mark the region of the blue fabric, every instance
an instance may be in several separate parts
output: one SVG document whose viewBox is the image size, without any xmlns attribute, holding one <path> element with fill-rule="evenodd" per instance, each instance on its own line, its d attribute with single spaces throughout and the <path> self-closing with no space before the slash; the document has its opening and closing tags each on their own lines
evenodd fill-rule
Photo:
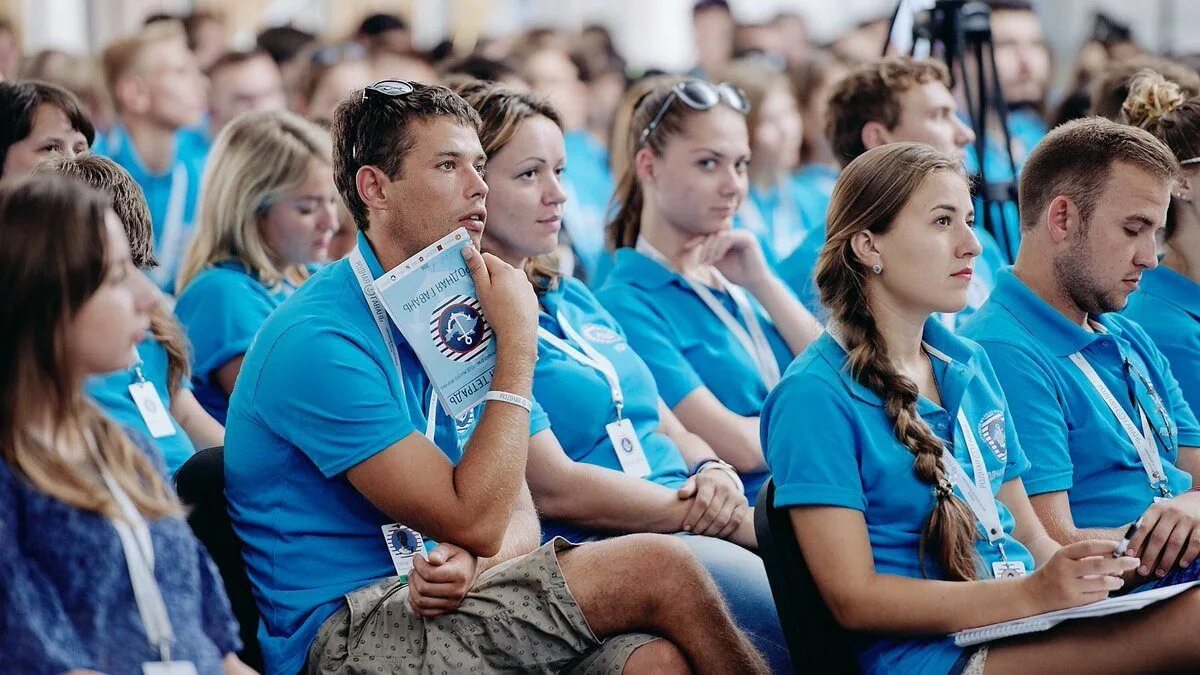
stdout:
<svg viewBox="0 0 1200 675">
<path fill-rule="evenodd" d="M 623 417 L 633 422 L 651 470 L 646 480 L 673 489 L 681 487 L 688 477 L 686 462 L 673 442 L 659 431 L 658 390 L 650 370 L 634 350 L 629 347 L 621 327 L 582 283 L 572 279 L 563 279 L 558 289 L 545 294 L 542 299 L 544 309 L 539 318 L 539 326 L 568 342 L 555 317 L 560 311 L 575 330 L 612 363 L 620 379 L 624 400 Z M 577 361 L 543 339 L 539 341 L 539 355 L 534 376 L 534 395 L 544 406 L 556 437 L 571 460 L 621 471 L 621 465 L 606 431 L 606 425 L 617 420 L 608 381 L 598 370 Z M 556 535 L 576 541 L 592 532 L 561 521 L 544 521 L 543 540 L 548 541 Z"/>
<path fill-rule="evenodd" d="M 994 183 L 1013 181 L 1015 187 L 1024 163 L 1033 149 L 1047 133 L 1046 124 L 1031 110 L 1018 110 L 1009 113 L 1008 124 L 1012 142 L 1012 160 L 1017 170 L 1015 176 L 1003 143 L 1003 136 L 989 136 L 984 154 L 987 182 Z M 988 210 L 987 225 L 1000 245 L 1000 252 L 1007 263 L 1013 263 L 1021 240 L 1017 203 L 1006 201 Z M 974 145 L 967 147 L 965 165 L 969 174 L 977 174 L 979 167 L 978 155 Z M 983 229 L 984 219 L 982 200 L 975 199 L 977 222 Z"/>
<path fill-rule="evenodd" d="M 1143 274 L 1139 290 L 1131 295 L 1124 313 L 1140 325 L 1167 359 L 1193 414 L 1200 416 L 1200 285 L 1169 268 L 1160 266 Z"/>
<path fill-rule="evenodd" d="M 141 364 L 131 369 L 88 378 L 85 384 L 86 391 L 101 408 L 116 422 L 122 426 L 134 430 L 157 448 L 164 458 L 168 479 L 196 450 L 190 438 L 170 412 L 173 397 L 168 385 L 168 356 L 164 347 L 152 338 L 146 338 L 136 347 Z M 137 374 L 139 369 L 144 380 L 154 385 L 175 429 L 175 435 L 154 440 L 146 423 L 133 400 L 129 387 L 139 381 Z"/>
<path fill-rule="evenodd" d="M 342 605 L 344 594 L 396 574 L 379 528 L 395 520 L 376 509 L 349 483 L 345 472 L 415 432 L 424 434 L 432 386 L 413 351 L 393 324 L 390 328 L 400 353 L 403 376 L 397 373 L 348 260 L 342 260 L 321 269 L 267 319 L 246 356 L 230 405 L 225 450 L 226 494 L 234 527 L 243 544 L 244 559 L 262 617 L 259 633 L 268 672 L 296 672 L 303 665 L 308 647 L 322 623 Z M 473 420 L 460 423 L 438 412 L 434 439 L 449 461 L 457 463 Z M 361 232 L 357 244 L 375 278 L 385 272 Z M 550 426 L 539 406 L 531 417 L 531 436 Z"/>
<path fill-rule="evenodd" d="M 732 413 L 747 417 L 758 416 L 768 391 L 749 353 L 695 293 L 681 276 L 631 248 L 622 248 L 616 252 L 614 268 L 595 295 L 624 329 L 630 344 L 649 367 L 667 406 L 673 408 L 694 391 L 705 386 Z M 766 312 L 751 297 L 750 299 L 781 371 L 791 362 L 793 355 Z M 768 475 L 764 473 L 742 475 L 748 495 L 752 500 Z M 731 296 L 714 290 L 714 295 L 740 323 L 741 319 Z"/>
<path fill-rule="evenodd" d="M 96 143 L 92 151 L 107 156 L 127 170 L 142 189 L 148 205 L 154 230 L 156 256 L 160 265 L 150 276 L 165 280 L 160 286 L 167 292 L 172 292 L 186 246 L 192 235 L 199 198 L 202 178 L 207 154 L 207 146 L 196 141 L 192 133 L 182 130 L 176 134 L 176 158 L 172 168 L 161 174 L 152 173 L 143 162 L 124 128 L 118 125 Z M 181 164 L 186 169 L 187 187 L 183 219 L 184 235 L 173 257 L 168 258 L 162 249 L 162 240 L 170 197 L 174 167 Z"/>
<path fill-rule="evenodd" d="M 876 572 L 907 577 L 945 579 L 945 574 L 935 559 L 926 559 L 924 575 L 919 558 L 920 532 L 935 503 L 931 488 L 915 476 L 912 453 L 896 439 L 893 422 L 887 417 L 881 398 L 849 375 L 845 351 L 826 332 L 797 358 L 766 402 L 760 428 L 767 460 L 776 482 L 776 506 L 782 508 L 816 505 L 854 509 L 864 514 Z M 978 345 L 953 335 L 934 318 L 925 325 L 924 341 L 950 358 L 950 363 L 931 358 L 943 399 L 941 407 L 921 396 L 917 411 L 939 437 L 952 442 L 955 457 L 970 475 L 971 463 L 956 417 L 963 410 L 984 456 L 993 492 L 1028 469 L 1029 463 L 1011 424 L 1005 397 L 988 357 Z M 867 673 L 949 673 L 961 651 L 948 637 L 886 637 L 862 635 L 856 638 L 860 666 Z M 1013 518 L 1003 503 L 998 503 L 1002 525 L 1010 537 L 1004 545 L 1009 559 L 1022 561 L 1030 571 L 1035 561 L 1023 545 L 1011 537 Z M 981 528 L 977 551 L 984 571 L 1001 558 L 996 548 L 990 545 Z"/>
<path fill-rule="evenodd" d="M 826 221 L 828 207 L 836 181 L 840 173 L 838 168 L 831 165 L 810 163 L 799 168 L 793 176 L 793 191 L 802 213 L 805 222 L 809 224 L 810 229 L 823 226 Z"/>
<path fill-rule="evenodd" d="M 815 222 L 806 220 L 801 198 L 803 194 L 794 186 L 794 180 L 790 177 L 780 182 L 765 188 L 751 185 L 746 199 L 738 213 L 738 226 L 754 233 L 759 240 L 769 260 L 773 263 L 784 258 L 796 248 L 814 226 L 824 222 L 824 217 Z"/>
<path fill-rule="evenodd" d="M 1011 406 L 1014 421 L 1033 466 L 1023 479 L 1029 495 L 1067 491 L 1074 523 L 1080 528 L 1113 527 L 1136 520 L 1152 503 L 1154 495 L 1133 444 L 1082 372 L 1067 357 L 1079 350 L 1135 421 L 1139 418 L 1130 401 L 1122 364 L 1125 358 L 1150 379 L 1168 414 L 1165 420 L 1152 396 L 1135 376 L 1135 393 L 1148 418 L 1171 447 L 1159 447 L 1170 488 L 1176 495 L 1192 487 L 1192 476 L 1176 467 L 1179 446 L 1200 446 L 1200 426 L 1186 403 L 1166 359 L 1142 329 L 1123 315 L 1109 314 L 1094 317 L 1108 332 L 1096 334 L 1070 322 L 1065 316 L 1034 293 L 1010 269 L 1003 270 L 992 297 L 959 332 L 983 345 L 994 363 Z"/>
<path fill-rule="evenodd" d="M 186 331 L 193 347 L 193 381 L 196 398 L 208 413 L 221 424 L 225 424 L 229 400 L 217 377 L 218 371 L 230 361 L 246 353 L 259 328 L 273 310 L 295 291 L 295 287 L 285 281 L 272 288 L 262 283 L 239 262 L 221 263 L 203 271 L 184 288 L 177 301 L 175 312 Z"/>
<path fill-rule="evenodd" d="M 0 460 L 0 528 L 5 542 L 0 550 L 0 630 L 4 645 L 3 672 L 38 675 L 58 674 L 78 668 L 120 675 L 140 675 L 142 662 L 158 660 L 158 652 L 149 645 L 134 596 L 124 552 L 115 529 L 104 515 L 75 508 L 32 488 L 26 480 L 15 475 L 7 463 Z M 217 569 L 182 517 L 153 520 L 149 525 L 155 560 L 155 574 L 175 635 L 171 658 L 193 662 L 200 673 L 220 673 L 223 655 L 242 649 L 237 628 Z M 134 431 L 129 435 L 164 473 L 161 457 Z"/>
<path fill-rule="evenodd" d="M 573 249 L 584 272 L 584 277 L 590 280 L 594 278 L 599 260 L 605 251 L 605 229 L 609 204 L 614 190 L 614 182 L 610 172 L 608 151 L 598 140 L 587 131 L 578 130 L 564 133 L 564 140 L 568 164 L 563 176 L 563 185 L 568 197 L 564 205 L 563 224 L 570 238 Z"/>
</svg>

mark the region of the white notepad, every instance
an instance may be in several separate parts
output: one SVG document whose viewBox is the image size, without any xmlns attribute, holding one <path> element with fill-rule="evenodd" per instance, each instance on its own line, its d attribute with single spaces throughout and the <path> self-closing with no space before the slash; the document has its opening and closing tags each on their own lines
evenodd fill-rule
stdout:
<svg viewBox="0 0 1200 675">
<path fill-rule="evenodd" d="M 1069 620 L 1101 617 L 1136 610 L 1177 595 L 1198 585 L 1200 581 L 1193 581 L 1115 597 L 1076 607 L 966 630 L 953 634 L 955 644 L 961 648 L 1010 637 L 1047 630 L 1058 624 Z"/>
</svg>

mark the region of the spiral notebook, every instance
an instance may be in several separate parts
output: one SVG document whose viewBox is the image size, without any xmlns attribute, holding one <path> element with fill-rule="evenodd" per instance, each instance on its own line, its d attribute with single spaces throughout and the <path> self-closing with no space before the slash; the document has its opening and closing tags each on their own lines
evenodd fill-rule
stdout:
<svg viewBox="0 0 1200 675">
<path fill-rule="evenodd" d="M 961 648 L 1010 637 L 1047 630 L 1065 621 L 1106 616 L 1141 609 L 1149 605 L 1175 596 L 1198 585 L 1200 581 L 1194 581 L 1113 597 L 1085 605 L 963 631 L 953 634 L 955 644 Z"/>
</svg>

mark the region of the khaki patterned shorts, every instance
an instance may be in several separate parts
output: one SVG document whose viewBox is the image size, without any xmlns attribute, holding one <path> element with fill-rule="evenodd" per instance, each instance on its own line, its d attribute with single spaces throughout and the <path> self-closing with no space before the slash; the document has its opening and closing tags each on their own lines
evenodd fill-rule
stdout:
<svg viewBox="0 0 1200 675">
<path fill-rule="evenodd" d="M 502 563 L 481 575 L 457 611 L 429 619 L 413 614 L 407 602 L 408 588 L 394 576 L 345 595 L 347 605 L 324 622 L 308 653 L 307 673 L 384 673 L 407 672 L 436 673 L 495 672 L 548 673 L 620 673 L 633 650 L 657 638 L 644 634 L 619 635 L 602 642 L 595 637 L 564 581 L 556 553 L 575 546 L 558 537 L 525 556 Z"/>
</svg>

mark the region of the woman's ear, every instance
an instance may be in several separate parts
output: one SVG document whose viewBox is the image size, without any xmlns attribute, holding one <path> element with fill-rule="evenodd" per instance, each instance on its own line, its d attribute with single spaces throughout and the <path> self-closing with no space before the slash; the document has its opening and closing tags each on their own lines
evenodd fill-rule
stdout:
<svg viewBox="0 0 1200 675">
<path fill-rule="evenodd" d="M 646 146 L 638 150 L 634 159 L 634 165 L 637 178 L 640 182 L 647 184 L 651 184 L 655 183 L 657 156 L 650 147 Z"/>
<path fill-rule="evenodd" d="M 878 241 L 874 234 L 867 230 L 861 230 L 852 236 L 850 242 L 852 251 L 856 259 L 867 269 L 873 269 L 878 265 L 882 270 L 882 255 L 877 246 Z"/>
</svg>

